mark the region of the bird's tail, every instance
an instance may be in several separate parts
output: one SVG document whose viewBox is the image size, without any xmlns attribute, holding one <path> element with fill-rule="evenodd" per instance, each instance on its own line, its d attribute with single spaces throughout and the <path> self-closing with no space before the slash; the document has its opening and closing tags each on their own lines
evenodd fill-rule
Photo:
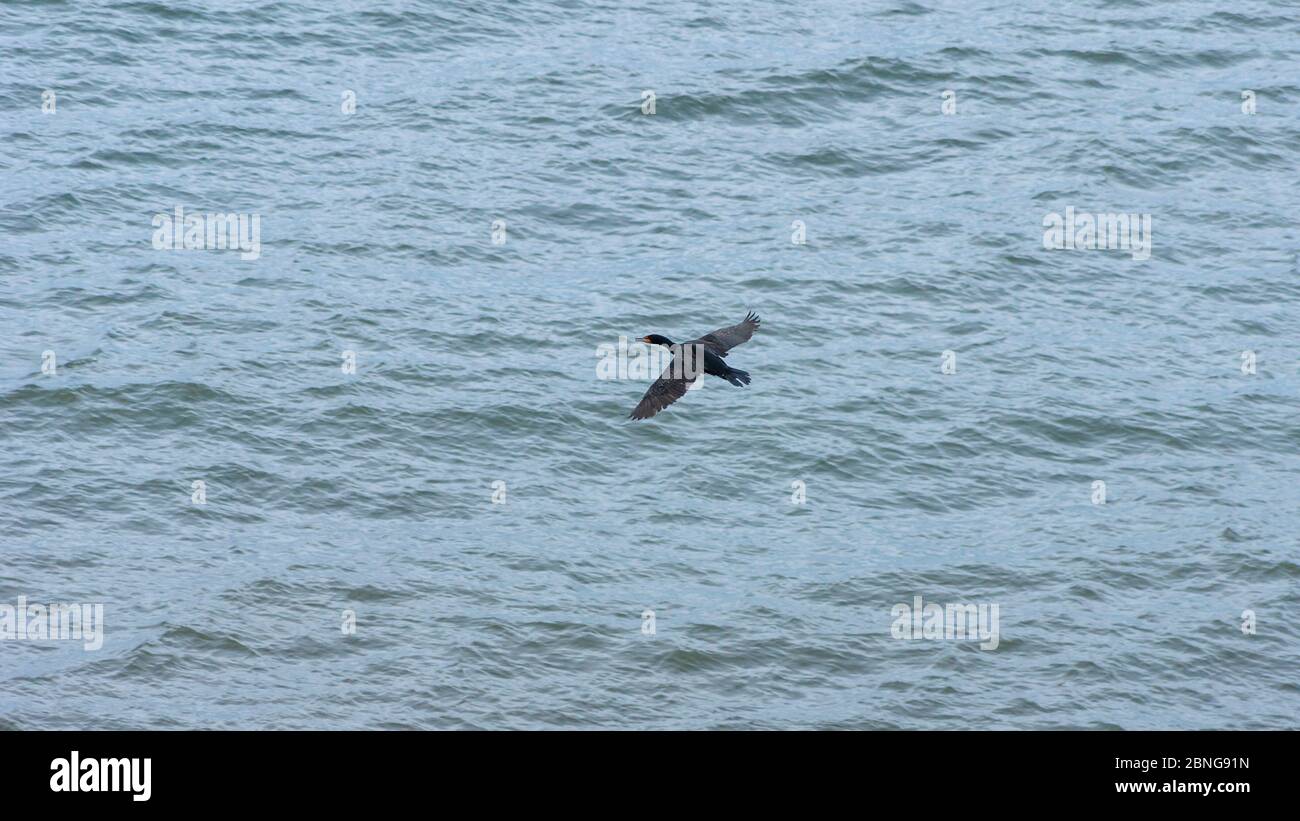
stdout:
<svg viewBox="0 0 1300 821">
<path fill-rule="evenodd" d="M 733 368 L 729 368 L 725 376 L 728 382 L 734 386 L 743 386 L 748 385 L 751 381 L 749 373 L 745 371 Z"/>
</svg>

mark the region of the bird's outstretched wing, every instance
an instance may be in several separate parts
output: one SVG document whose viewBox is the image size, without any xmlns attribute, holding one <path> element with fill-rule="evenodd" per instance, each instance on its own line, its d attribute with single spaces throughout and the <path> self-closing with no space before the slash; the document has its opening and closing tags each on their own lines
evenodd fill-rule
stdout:
<svg viewBox="0 0 1300 821">
<path fill-rule="evenodd" d="M 634 420 L 647 419 L 653 416 L 682 397 L 693 380 L 684 378 L 681 369 L 674 369 L 677 361 L 675 356 L 655 382 L 651 385 L 629 417 Z"/>
<path fill-rule="evenodd" d="M 741 323 L 728 327 L 719 329 L 707 334 L 695 341 L 703 344 L 722 357 L 726 357 L 729 350 L 749 340 L 760 325 L 760 318 L 751 311 Z"/>
</svg>

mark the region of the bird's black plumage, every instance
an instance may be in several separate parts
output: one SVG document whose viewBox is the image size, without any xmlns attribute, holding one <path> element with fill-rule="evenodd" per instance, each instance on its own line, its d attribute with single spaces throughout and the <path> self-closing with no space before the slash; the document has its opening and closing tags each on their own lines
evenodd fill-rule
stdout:
<svg viewBox="0 0 1300 821">
<path fill-rule="evenodd" d="M 658 334 L 642 337 L 641 342 L 660 345 L 672 351 L 673 359 L 647 391 L 628 418 L 637 420 L 650 418 L 682 397 L 699 373 L 721 377 L 736 387 L 748 385 L 751 379 L 747 372 L 729 366 L 724 360 L 731 349 L 749 340 L 760 325 L 760 318 L 751 311 L 741 323 L 713 331 L 687 343 L 677 344 Z"/>
</svg>

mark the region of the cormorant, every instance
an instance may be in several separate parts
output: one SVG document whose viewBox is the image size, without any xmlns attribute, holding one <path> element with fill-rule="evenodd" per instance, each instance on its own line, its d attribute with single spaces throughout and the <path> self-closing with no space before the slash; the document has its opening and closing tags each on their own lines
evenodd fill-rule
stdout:
<svg viewBox="0 0 1300 821">
<path fill-rule="evenodd" d="M 672 352 L 674 358 L 647 391 L 629 417 L 635 420 L 650 418 L 683 396 L 689 386 L 700 372 L 725 379 L 734 386 L 748 385 L 751 380 L 748 372 L 730 367 L 724 360 L 731 349 L 749 340 L 760 324 L 759 317 L 751 311 L 742 322 L 736 325 L 716 330 L 690 342 L 678 344 L 661 335 L 653 334 L 640 338 L 641 342 L 666 347 Z"/>
</svg>

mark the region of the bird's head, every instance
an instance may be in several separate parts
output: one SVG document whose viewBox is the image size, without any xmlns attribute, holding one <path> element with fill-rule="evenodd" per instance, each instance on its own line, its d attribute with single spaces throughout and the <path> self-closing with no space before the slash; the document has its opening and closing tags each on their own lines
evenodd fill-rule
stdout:
<svg viewBox="0 0 1300 821">
<path fill-rule="evenodd" d="M 651 334 L 641 338 L 639 341 L 651 345 L 658 345 L 666 347 L 671 347 L 674 343 L 666 337 L 656 334 Z"/>
</svg>

